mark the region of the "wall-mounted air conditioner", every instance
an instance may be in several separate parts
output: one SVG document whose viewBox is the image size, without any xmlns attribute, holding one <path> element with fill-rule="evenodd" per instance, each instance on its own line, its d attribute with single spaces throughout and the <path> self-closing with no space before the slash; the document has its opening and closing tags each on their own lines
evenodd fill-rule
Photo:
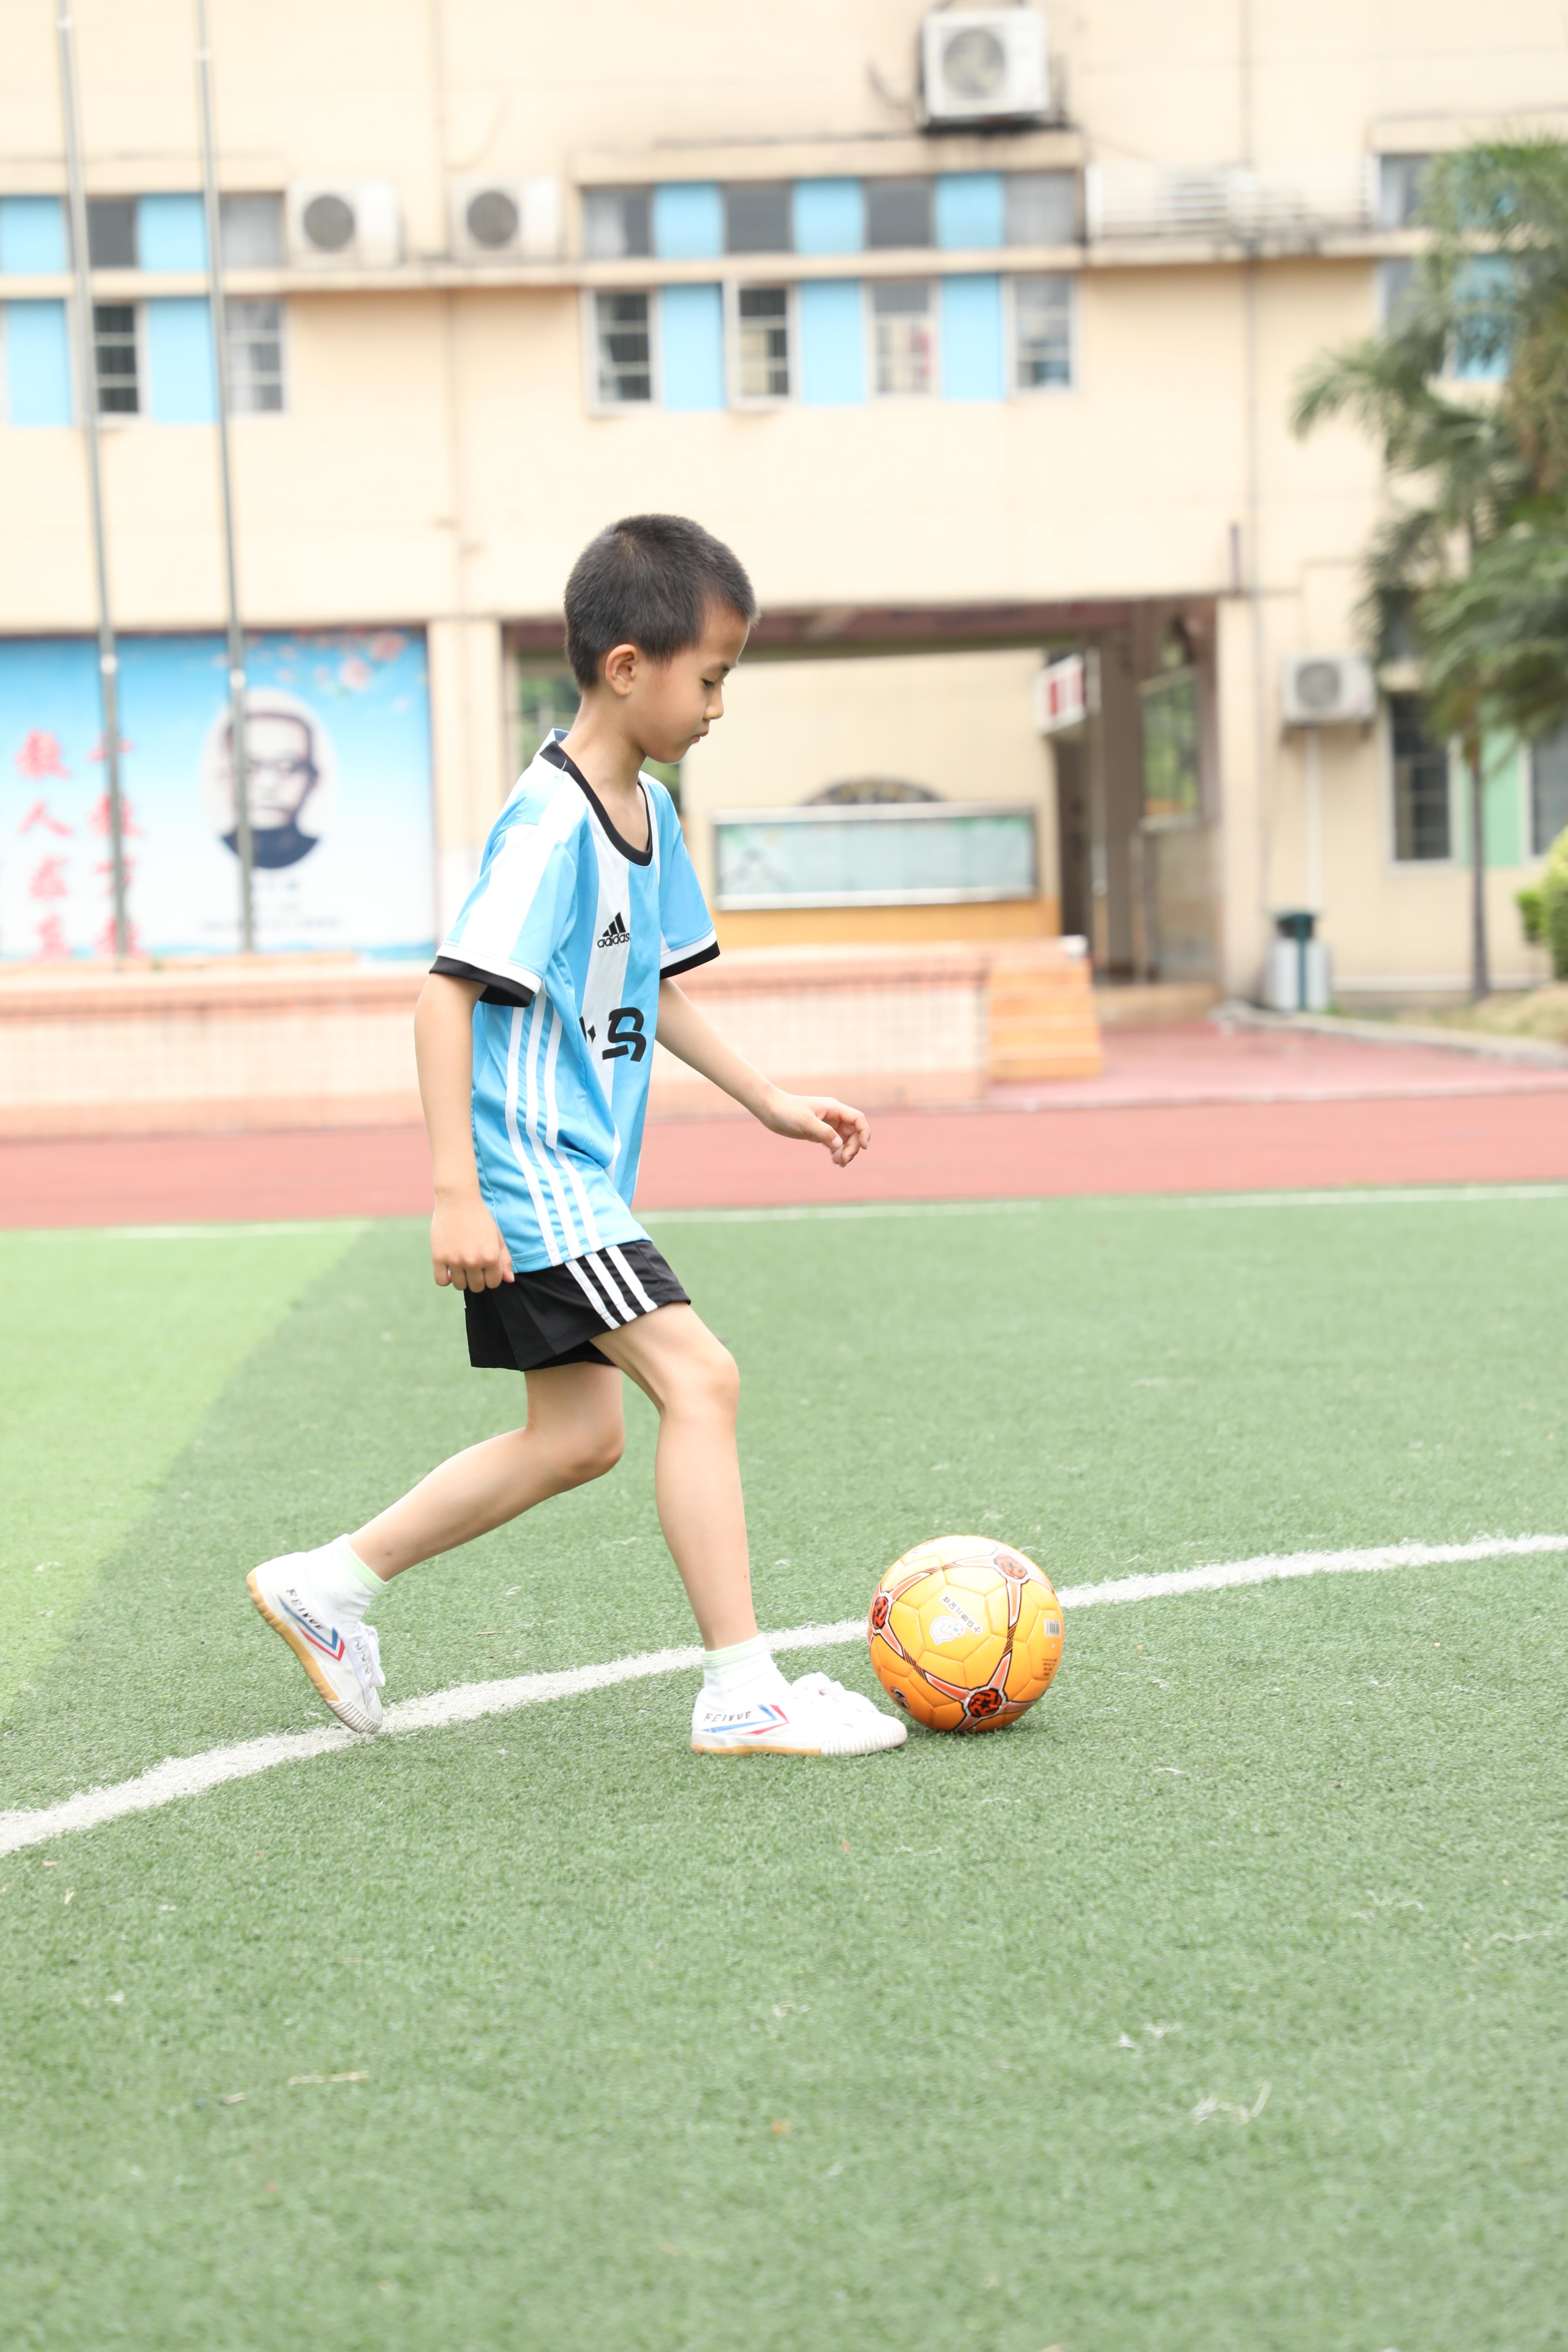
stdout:
<svg viewBox="0 0 1568 2352">
<path fill-rule="evenodd" d="M 1300 655 L 1285 656 L 1282 664 L 1281 679 L 1283 719 L 1288 726 L 1317 726 L 1371 722 L 1377 711 L 1377 688 L 1372 667 L 1364 658 L 1352 655 Z"/>
<path fill-rule="evenodd" d="M 561 256 L 563 238 L 563 205 L 560 182 L 550 175 L 504 179 L 492 176 L 462 178 L 451 184 L 451 246 L 455 257 L 474 262 L 556 259 Z"/>
<path fill-rule="evenodd" d="M 933 11 L 924 18 L 921 34 L 925 117 L 932 127 L 1037 119 L 1046 113 L 1048 102 L 1048 74 L 1045 20 L 1031 6 L 994 8 L 956 8 Z"/>
<path fill-rule="evenodd" d="M 296 266 L 382 268 L 397 266 L 402 257 L 397 197 L 393 183 L 378 180 L 310 181 L 293 182 L 287 190 L 286 212 L 289 259 Z"/>
</svg>

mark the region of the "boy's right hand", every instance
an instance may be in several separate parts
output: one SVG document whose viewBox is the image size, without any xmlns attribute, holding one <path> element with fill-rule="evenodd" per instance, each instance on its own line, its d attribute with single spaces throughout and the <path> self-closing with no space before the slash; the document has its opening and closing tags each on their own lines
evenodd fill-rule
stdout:
<svg viewBox="0 0 1568 2352">
<path fill-rule="evenodd" d="M 437 1285 L 478 1292 L 515 1279 L 508 1246 L 478 1190 L 457 1196 L 437 1198 L 431 1227 L 431 1246 L 434 1277 Z"/>
</svg>

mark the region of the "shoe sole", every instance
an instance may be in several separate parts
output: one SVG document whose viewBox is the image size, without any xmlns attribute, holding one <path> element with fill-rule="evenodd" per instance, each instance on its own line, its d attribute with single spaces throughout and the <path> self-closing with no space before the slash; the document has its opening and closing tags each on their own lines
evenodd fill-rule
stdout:
<svg viewBox="0 0 1568 2352">
<path fill-rule="evenodd" d="M 693 1739 L 690 1743 L 692 1752 L 701 1755 L 720 1757 L 740 1757 L 750 1755 L 807 1757 L 820 1756 L 823 1752 L 820 1747 L 787 1747 L 775 1743 L 760 1744 L 705 1743 Z"/>
<path fill-rule="evenodd" d="M 274 1612 L 259 1587 L 255 1571 L 247 1577 L 247 1588 L 254 1606 L 264 1620 L 289 1647 L 300 1664 L 316 1692 L 338 1719 L 353 1731 L 368 1735 L 374 1733 L 380 1727 L 358 1703 L 343 1698 L 332 1689 L 310 1650 L 287 1621 Z"/>
<path fill-rule="evenodd" d="M 693 1738 L 690 1743 L 693 1753 L 720 1757 L 739 1757 L 755 1755 L 825 1758 L 835 1760 L 889 1752 L 904 1744 L 902 1739 L 869 1746 L 786 1746 L 774 1742 L 745 1744 L 729 1743 L 705 1743 Z"/>
</svg>

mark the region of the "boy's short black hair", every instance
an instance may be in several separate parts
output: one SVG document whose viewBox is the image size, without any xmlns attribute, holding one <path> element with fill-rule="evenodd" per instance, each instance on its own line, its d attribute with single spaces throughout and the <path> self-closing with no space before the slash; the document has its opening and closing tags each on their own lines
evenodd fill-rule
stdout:
<svg viewBox="0 0 1568 2352">
<path fill-rule="evenodd" d="M 717 603 L 750 625 L 757 617 L 757 603 L 748 575 L 733 552 L 694 520 L 677 515 L 649 514 L 624 518 L 604 530 L 588 544 L 574 566 L 565 591 L 566 653 L 578 684 L 585 689 L 596 684 L 599 663 L 616 644 L 630 642 L 655 663 L 664 663 L 701 638 L 708 607 Z"/>
</svg>

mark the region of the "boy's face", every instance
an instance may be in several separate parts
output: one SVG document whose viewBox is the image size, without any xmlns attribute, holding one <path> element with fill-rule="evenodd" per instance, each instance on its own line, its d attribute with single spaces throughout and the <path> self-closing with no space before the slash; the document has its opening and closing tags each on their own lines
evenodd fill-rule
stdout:
<svg viewBox="0 0 1568 2352">
<path fill-rule="evenodd" d="M 710 604 L 700 642 L 679 652 L 665 665 L 655 665 L 634 645 L 618 646 L 605 659 L 604 678 L 619 701 L 622 721 L 644 757 L 675 765 L 723 712 L 722 681 L 739 660 L 748 635 L 748 624 L 728 607 Z"/>
</svg>

